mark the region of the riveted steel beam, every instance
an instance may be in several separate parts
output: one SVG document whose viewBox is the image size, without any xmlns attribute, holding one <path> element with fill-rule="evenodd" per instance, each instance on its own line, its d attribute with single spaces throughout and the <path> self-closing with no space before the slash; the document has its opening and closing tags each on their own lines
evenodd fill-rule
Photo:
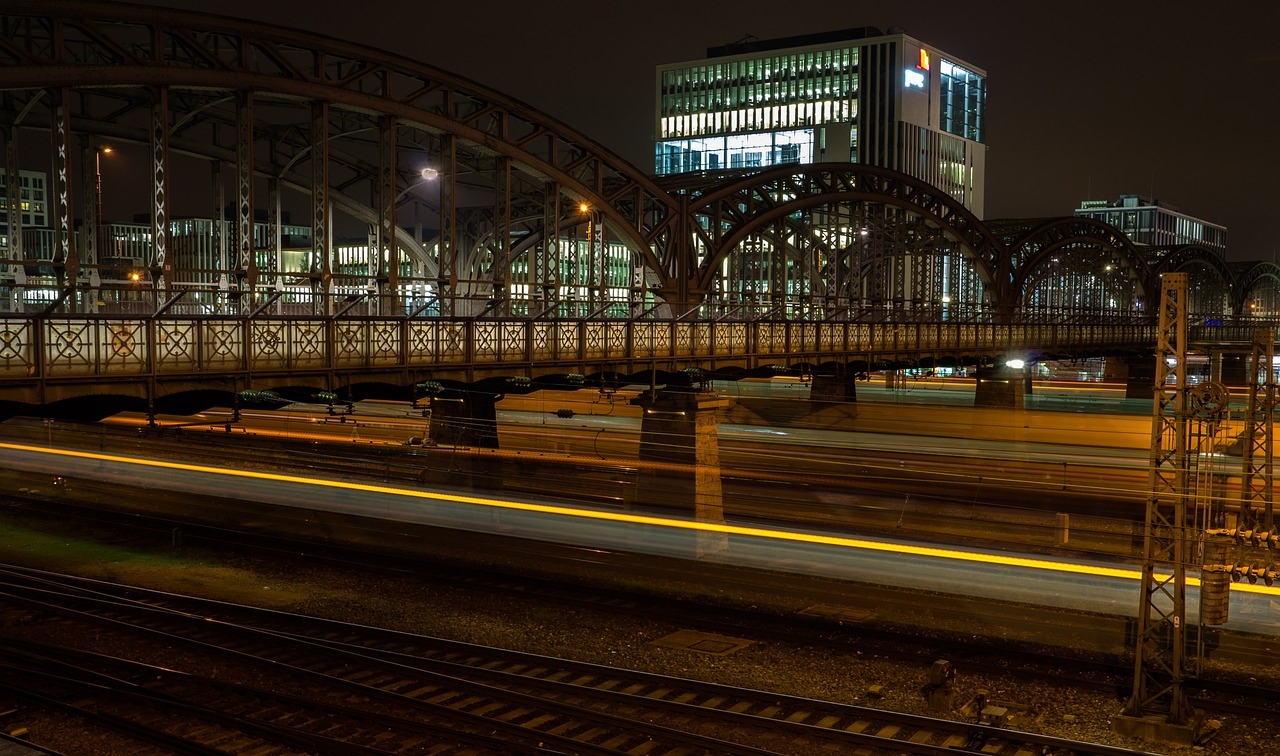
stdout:
<svg viewBox="0 0 1280 756">
<path fill-rule="evenodd" d="M 380 304 L 385 304 L 387 314 L 398 311 L 400 255 L 396 235 L 398 227 L 396 206 L 398 193 L 397 174 L 397 132 L 396 120 L 391 116 L 382 116 L 378 122 L 379 170 L 376 196 L 378 204 L 377 247 L 377 265 L 374 274 L 378 280 L 378 298 Z"/>
<path fill-rule="evenodd" d="M 70 88 L 64 87 L 52 92 L 52 128 L 50 132 L 52 143 L 52 181 L 51 222 L 54 234 L 53 260 L 59 288 L 73 288 L 78 277 L 79 267 L 71 227 L 72 206 L 70 200 L 72 173 L 70 157 L 72 131 L 70 125 Z M 72 305 L 76 304 L 73 296 Z"/>
<path fill-rule="evenodd" d="M 332 285 L 332 261 L 330 184 L 329 169 L 329 104 L 323 101 L 312 102 L 309 134 L 311 145 L 311 182 L 310 187 L 311 209 L 311 229 L 312 251 L 306 270 L 312 275 L 313 311 L 317 314 L 331 314 L 331 303 L 329 295 Z M 320 313 L 317 308 L 324 308 Z"/>
<path fill-rule="evenodd" d="M 150 179 L 152 250 L 150 265 L 153 271 L 153 280 L 157 290 L 167 297 L 172 277 L 173 263 L 169 255 L 170 225 L 169 182 L 169 87 L 153 87 L 150 114 L 150 142 L 151 172 Z"/>
<path fill-rule="evenodd" d="M 257 282 L 258 273 L 254 245 L 254 138 L 253 93 L 239 90 L 236 94 L 236 153 L 237 159 L 236 230 L 236 275 L 243 289 L 247 289 L 250 296 L 247 300 L 242 299 L 241 308 L 252 309 L 252 295 Z"/>
</svg>

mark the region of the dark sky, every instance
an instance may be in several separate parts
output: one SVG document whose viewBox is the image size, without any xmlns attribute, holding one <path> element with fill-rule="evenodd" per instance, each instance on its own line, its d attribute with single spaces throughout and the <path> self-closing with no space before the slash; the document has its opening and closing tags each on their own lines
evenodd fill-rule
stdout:
<svg viewBox="0 0 1280 756">
<path fill-rule="evenodd" d="M 1280 64 L 1280 4 L 1274 0 L 1162 1 L 969 0 L 962 2 L 883 0 L 651 0 L 589 3 L 558 0 L 357 0 L 157 0 L 145 4 L 204 11 L 321 33 L 396 53 L 457 73 L 525 102 L 578 129 L 646 171 L 652 171 L 654 66 L 703 57 L 707 48 L 753 35 L 762 39 L 869 25 L 885 30 L 894 26 L 989 73 L 986 218 L 1066 216 L 1084 199 L 1113 199 L 1122 193 L 1153 196 L 1196 216 L 1228 227 L 1231 260 L 1272 259 L 1280 248 L 1274 226 L 1280 222 L 1280 88 L 1275 72 Z"/>
</svg>

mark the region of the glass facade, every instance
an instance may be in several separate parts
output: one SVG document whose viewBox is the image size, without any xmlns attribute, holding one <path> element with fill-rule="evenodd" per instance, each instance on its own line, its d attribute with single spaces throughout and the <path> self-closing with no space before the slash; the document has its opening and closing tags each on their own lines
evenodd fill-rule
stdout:
<svg viewBox="0 0 1280 756">
<path fill-rule="evenodd" d="M 986 78 L 944 59 L 940 63 L 940 125 L 943 131 L 967 139 L 985 143 Z"/>
<path fill-rule="evenodd" d="M 658 144 L 657 173 L 661 175 L 696 171 L 747 168 L 759 168 L 771 165 L 814 162 L 815 134 L 814 129 L 796 129 L 772 132 L 700 137 L 664 141 Z"/>
<path fill-rule="evenodd" d="M 18 171 L 19 199 L 22 213 L 21 224 L 24 228 L 39 228 L 48 226 L 46 208 L 46 178 L 44 173 L 22 170 Z M 7 176 L 5 169 L 0 167 L 0 249 L 8 249 L 9 221 L 6 186 Z"/>
<path fill-rule="evenodd" d="M 945 191 L 981 218 L 983 208 L 986 125 L 986 74 L 902 34 L 863 28 L 780 39 L 737 43 L 708 51 L 709 58 L 660 66 L 656 75 L 655 170 L 656 175 L 765 169 L 788 164 L 863 162 L 907 173 Z"/>
<path fill-rule="evenodd" d="M 1159 201 L 1137 195 L 1123 195 L 1116 201 L 1086 201 L 1074 212 L 1075 216 L 1089 218 L 1111 224 L 1135 244 L 1151 246 L 1168 246 L 1198 244 L 1225 254 L 1227 243 L 1227 228 L 1186 215 Z"/>
<path fill-rule="evenodd" d="M 657 175 L 739 168 L 761 168 L 779 164 L 815 162 L 819 150 L 817 125 L 855 122 L 858 108 L 857 46 L 846 46 L 824 50 L 782 53 L 746 59 L 718 61 L 712 60 L 660 71 L 659 84 L 659 137 L 655 157 Z"/>
<path fill-rule="evenodd" d="M 795 128 L 822 123 L 848 121 L 856 116 L 858 81 L 856 70 L 859 50 L 855 47 L 833 49 L 718 62 L 669 69 L 660 73 L 659 115 L 660 138 L 725 134 L 750 130 Z"/>
</svg>

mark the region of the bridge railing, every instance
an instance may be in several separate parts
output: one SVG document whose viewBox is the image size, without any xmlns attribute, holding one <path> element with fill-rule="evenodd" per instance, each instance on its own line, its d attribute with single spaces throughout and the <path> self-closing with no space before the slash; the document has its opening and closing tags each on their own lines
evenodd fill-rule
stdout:
<svg viewBox="0 0 1280 756">
<path fill-rule="evenodd" d="M 662 361 L 753 361 L 759 364 L 921 355 L 1003 354 L 1032 358 L 1048 352 L 1074 352 L 1150 345 L 1155 337 L 1154 325 L 1138 321 L 1113 324 L 920 322 L 898 323 L 755 321 L 600 320 L 320 318 L 140 318 L 88 316 L 0 319 L 0 380 L 59 380 L 95 377 L 126 379 L 131 376 L 253 372 L 270 373 L 378 370 L 392 368 L 509 368 L 514 372 L 527 373 L 537 365 L 600 365 Z"/>
</svg>

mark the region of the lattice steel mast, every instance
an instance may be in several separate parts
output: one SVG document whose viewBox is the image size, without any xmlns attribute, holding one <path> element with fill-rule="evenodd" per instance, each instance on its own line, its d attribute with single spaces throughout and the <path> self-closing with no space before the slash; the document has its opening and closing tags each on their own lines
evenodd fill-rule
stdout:
<svg viewBox="0 0 1280 756">
<path fill-rule="evenodd" d="M 1188 473 L 1188 393 L 1186 351 L 1188 329 L 1187 274 L 1166 272 L 1161 279 L 1149 475 L 1150 489 L 1145 518 L 1141 605 L 1138 620 L 1133 693 L 1115 727 L 1125 734 L 1165 740 L 1164 735 L 1151 732 L 1148 726 L 1172 725 L 1175 729 L 1190 730 L 1187 740 L 1193 737 L 1199 713 L 1190 706 L 1182 687 L 1185 672 L 1186 568 L 1189 562 Z M 1157 565 L 1168 566 L 1168 574 L 1157 574 Z"/>
</svg>

